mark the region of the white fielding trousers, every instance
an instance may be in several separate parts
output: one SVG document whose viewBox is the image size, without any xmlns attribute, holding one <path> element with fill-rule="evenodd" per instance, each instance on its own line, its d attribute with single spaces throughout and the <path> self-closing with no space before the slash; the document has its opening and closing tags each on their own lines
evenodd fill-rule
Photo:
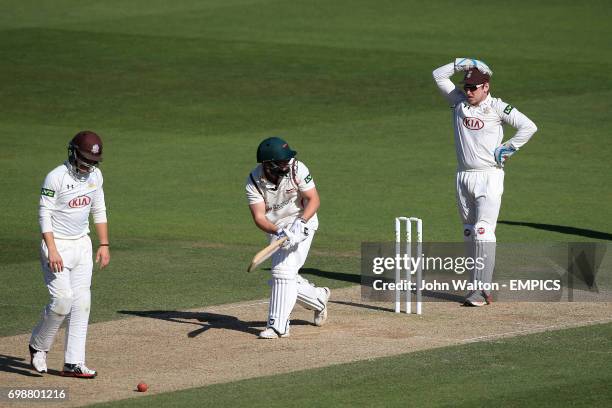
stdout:
<svg viewBox="0 0 612 408">
<path fill-rule="evenodd" d="M 90 290 L 93 266 L 91 239 L 87 235 L 78 239 L 72 240 L 54 238 L 56 245 L 64 264 L 64 268 L 60 273 L 55 273 L 50 270 L 48 263 L 48 250 L 43 240 L 40 253 L 44 279 L 50 295 L 50 302 L 43 310 L 40 321 L 33 330 L 30 343 L 33 348 L 42 351 L 49 351 L 61 324 L 67 318 L 65 350 L 64 363 L 71 364 L 85 363 L 85 351 L 88 321 L 90 312 L 91 298 Z"/>
</svg>

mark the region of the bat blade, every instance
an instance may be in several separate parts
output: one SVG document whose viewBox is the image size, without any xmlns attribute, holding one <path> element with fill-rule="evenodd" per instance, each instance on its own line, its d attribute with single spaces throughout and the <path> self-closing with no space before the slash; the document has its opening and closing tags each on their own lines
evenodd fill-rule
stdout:
<svg viewBox="0 0 612 408">
<path fill-rule="evenodd" d="M 255 269 L 276 252 L 288 238 L 287 237 L 283 237 L 273 242 L 269 245 L 257 253 L 253 258 L 248 268 L 247 267 L 247 272 L 251 272 Z"/>
</svg>

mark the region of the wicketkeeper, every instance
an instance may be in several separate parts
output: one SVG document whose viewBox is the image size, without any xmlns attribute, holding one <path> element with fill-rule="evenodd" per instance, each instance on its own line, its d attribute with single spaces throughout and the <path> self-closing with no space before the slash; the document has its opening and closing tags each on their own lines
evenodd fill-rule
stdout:
<svg viewBox="0 0 612 408">
<path fill-rule="evenodd" d="M 498 98 L 493 98 L 490 94 L 490 79 L 493 73 L 483 61 L 458 57 L 455 61 L 440 67 L 433 71 L 433 77 L 439 89 L 452 108 L 455 143 L 458 163 L 456 180 L 457 202 L 460 216 L 463 223 L 464 238 L 470 248 L 470 256 L 484 259 L 484 269 L 473 269 L 471 278 L 473 282 L 491 283 L 495 261 L 496 238 L 495 233 L 497 220 L 500 209 L 504 178 L 504 166 L 507 160 L 526 144 L 537 130 L 536 125 L 516 108 Z M 464 304 L 471 306 L 482 306 L 491 302 L 491 294 L 486 290 L 475 290 L 468 294 Z M 463 91 L 457 88 L 450 79 L 456 72 L 464 72 Z M 503 126 L 504 122 L 518 130 L 513 137 L 504 142 Z"/>
<path fill-rule="evenodd" d="M 41 374 L 47 372 L 47 354 L 63 321 L 67 321 L 63 376 L 93 378 L 98 373 L 85 365 L 85 348 L 91 301 L 90 290 L 93 266 L 92 245 L 89 235 L 89 216 L 92 215 L 99 243 L 95 258 L 101 269 L 108 265 L 110 258 L 106 210 L 103 188 L 103 178 L 97 164 L 102 160 L 102 141 L 96 133 L 89 131 L 81 131 L 68 144 L 68 160 L 50 172 L 43 181 L 39 207 L 39 220 L 42 236 L 40 256 L 44 279 L 50 295 L 50 302 L 43 310 L 40 321 L 34 329 L 29 344 L 32 367 Z"/>
<path fill-rule="evenodd" d="M 269 234 L 269 240 L 275 240 L 284 237 L 288 238 L 282 247 L 272 255 L 272 277 L 270 281 L 271 289 L 267 327 L 258 336 L 264 339 L 272 339 L 289 336 L 290 314 L 297 302 L 307 309 L 314 311 L 314 324 L 321 327 L 327 320 L 327 305 L 330 295 L 329 287 L 317 288 L 297 273 L 305 262 L 314 236 L 318 226 L 317 211 L 321 202 L 313 179 L 305 164 L 295 159 L 297 152 L 292 150 L 284 140 L 273 136 L 261 142 L 257 150 L 257 162 L 260 163 L 249 175 L 246 182 L 246 192 L 250 210 L 255 223 L 260 229 Z"/>
</svg>

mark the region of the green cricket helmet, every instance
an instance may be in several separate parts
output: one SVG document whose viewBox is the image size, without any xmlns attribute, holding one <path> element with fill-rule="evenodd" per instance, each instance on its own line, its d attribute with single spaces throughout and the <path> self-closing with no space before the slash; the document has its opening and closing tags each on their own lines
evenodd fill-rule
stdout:
<svg viewBox="0 0 612 408">
<path fill-rule="evenodd" d="M 257 162 L 259 163 L 290 160 L 298 153 L 291 149 L 286 141 L 277 137 L 271 137 L 262 141 L 259 145 L 257 151 Z"/>
</svg>

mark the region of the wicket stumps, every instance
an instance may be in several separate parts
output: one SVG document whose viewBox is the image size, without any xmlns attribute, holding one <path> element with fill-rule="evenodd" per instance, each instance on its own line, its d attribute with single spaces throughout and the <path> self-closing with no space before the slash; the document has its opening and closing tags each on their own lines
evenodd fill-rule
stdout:
<svg viewBox="0 0 612 408">
<path fill-rule="evenodd" d="M 401 234 L 402 222 L 405 224 L 405 253 L 410 260 L 412 251 L 412 222 L 416 223 L 417 239 L 416 259 L 422 258 L 422 220 L 415 217 L 395 217 L 395 249 L 396 259 L 401 256 L 402 238 Z M 416 315 L 422 314 L 422 296 L 421 292 L 422 276 L 422 259 L 416 267 L 415 275 L 416 281 Z M 406 313 L 412 313 L 412 292 L 409 288 L 406 292 Z M 414 264 L 409 262 L 406 269 L 406 282 L 410 288 Z M 401 290 L 396 289 L 395 308 L 395 313 L 401 313 Z M 401 270 L 400 265 L 396 262 L 395 281 L 398 285 L 401 281 Z"/>
</svg>

